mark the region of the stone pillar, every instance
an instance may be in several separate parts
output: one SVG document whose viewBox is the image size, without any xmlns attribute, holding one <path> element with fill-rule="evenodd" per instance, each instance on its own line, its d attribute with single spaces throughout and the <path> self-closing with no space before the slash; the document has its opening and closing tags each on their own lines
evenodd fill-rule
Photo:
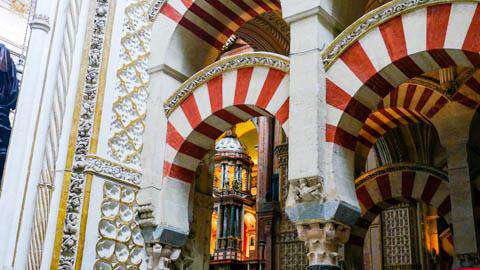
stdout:
<svg viewBox="0 0 480 270">
<path fill-rule="evenodd" d="M 353 189 L 353 178 L 350 187 L 338 186 L 345 184 L 329 172 L 327 163 L 331 156 L 325 156 L 327 146 L 325 132 L 327 115 L 325 70 L 322 61 L 321 52 L 333 39 L 338 29 L 337 19 L 329 13 L 334 1 L 299 1 L 291 0 L 282 5 L 284 19 L 290 23 L 291 33 L 290 70 L 290 87 L 289 138 L 289 158 L 288 165 L 289 191 L 286 204 L 286 212 L 289 217 L 297 226 L 299 233 L 309 249 L 309 269 L 338 269 L 337 261 L 338 249 L 348 237 L 348 226 L 356 220 L 360 211 L 353 190 L 342 192 L 348 188 Z"/>
<path fill-rule="evenodd" d="M 44 155 L 47 132 L 50 118 L 53 87 L 45 90 L 45 80 L 48 58 L 51 47 L 50 18 L 58 1 L 39 0 L 36 4 L 30 24 L 31 31 L 30 44 L 26 58 L 26 62 L 16 109 L 15 122 L 13 127 L 3 175 L 0 203 L 0 220 L 4 221 L 0 225 L 0 238 L 3 242 L 0 246 L 0 267 L 24 269 L 28 250 L 28 246 L 34 212 L 35 197 L 37 186 Z"/>
<path fill-rule="evenodd" d="M 454 267 L 480 267 L 480 259 L 478 243 L 478 229 L 476 229 L 475 219 L 473 210 L 472 189 L 469 170 L 468 159 L 467 146 L 466 142 L 456 141 L 446 145 L 447 154 L 448 172 L 450 184 L 451 216 L 453 231 L 453 236 L 455 251 Z"/>
<path fill-rule="evenodd" d="M 447 153 L 447 162 L 450 187 L 451 218 L 453 233 L 453 239 L 455 251 L 454 268 L 465 266 L 476 266 L 480 265 L 479 257 L 478 234 L 476 234 L 476 227 L 480 224 L 475 224 L 472 195 L 472 183 L 470 177 L 467 148 L 469 139 L 471 120 L 475 112 L 468 109 L 464 106 L 458 103 L 450 102 L 432 120 L 438 132 L 440 140 Z"/>
</svg>

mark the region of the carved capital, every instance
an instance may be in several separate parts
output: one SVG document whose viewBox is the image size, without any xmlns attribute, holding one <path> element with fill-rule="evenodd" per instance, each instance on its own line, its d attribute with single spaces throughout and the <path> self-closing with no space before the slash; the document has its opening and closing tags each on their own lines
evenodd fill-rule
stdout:
<svg viewBox="0 0 480 270">
<path fill-rule="evenodd" d="M 296 225 L 299 239 L 305 242 L 308 249 L 309 266 L 325 265 L 326 266 L 338 266 L 339 248 L 347 242 L 350 234 L 350 228 L 342 224 L 331 222 L 327 222 L 323 223 L 319 222 L 318 223 L 304 224 Z"/>
<path fill-rule="evenodd" d="M 170 268 L 168 267 L 171 263 L 179 258 L 181 251 L 179 248 L 175 248 L 167 245 L 163 245 L 159 243 L 155 243 L 147 248 L 148 260 L 148 265 L 147 270 L 169 270 Z"/>
<path fill-rule="evenodd" d="M 324 191 L 324 182 L 322 177 L 318 176 L 311 177 L 307 177 L 291 180 L 290 179 L 289 196 L 293 198 L 296 203 L 316 201 L 324 202 L 326 198 Z"/>
<path fill-rule="evenodd" d="M 31 30 L 32 29 L 39 29 L 44 31 L 48 33 L 50 30 L 50 17 L 44 14 L 34 14 L 30 23 Z"/>
</svg>

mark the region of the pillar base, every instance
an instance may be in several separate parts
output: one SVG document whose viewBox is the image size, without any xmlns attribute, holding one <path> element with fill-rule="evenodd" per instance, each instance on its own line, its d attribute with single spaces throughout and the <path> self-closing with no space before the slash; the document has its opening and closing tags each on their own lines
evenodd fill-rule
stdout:
<svg viewBox="0 0 480 270">
<path fill-rule="evenodd" d="M 307 270 L 340 270 L 342 269 L 338 266 L 328 265 L 312 265 L 307 267 Z"/>
</svg>

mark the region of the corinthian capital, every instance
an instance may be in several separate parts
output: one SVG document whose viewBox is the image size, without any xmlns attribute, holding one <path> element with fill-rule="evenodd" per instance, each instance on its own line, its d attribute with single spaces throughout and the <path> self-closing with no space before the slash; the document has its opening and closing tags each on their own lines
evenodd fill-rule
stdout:
<svg viewBox="0 0 480 270">
<path fill-rule="evenodd" d="M 331 269 L 336 269 L 338 265 L 339 250 L 341 246 L 347 242 L 350 234 L 350 228 L 342 224 L 331 222 L 316 222 L 318 223 L 313 223 L 297 225 L 297 229 L 299 238 L 304 241 L 308 249 L 309 269 L 320 269 L 321 267 L 328 267 Z"/>
</svg>

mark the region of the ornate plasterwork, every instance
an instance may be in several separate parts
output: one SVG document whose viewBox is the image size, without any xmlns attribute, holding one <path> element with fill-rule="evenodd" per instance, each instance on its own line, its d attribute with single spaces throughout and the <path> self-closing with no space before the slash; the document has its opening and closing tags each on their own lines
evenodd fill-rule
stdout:
<svg viewBox="0 0 480 270">
<path fill-rule="evenodd" d="M 289 180 L 290 185 L 289 190 L 289 196 L 293 196 L 296 203 L 315 201 L 324 202 L 327 196 L 324 193 L 324 182 L 322 178 L 318 176 L 314 176 L 312 177 L 307 177 L 291 180 Z"/>
<path fill-rule="evenodd" d="M 443 180 L 448 181 L 448 175 L 446 172 L 430 166 L 416 163 L 395 163 L 397 164 L 392 164 L 380 167 L 369 171 L 359 177 L 355 180 L 355 184 L 356 188 L 373 179 L 383 174 L 399 171 L 408 171 L 425 172 L 434 175 Z"/>
<path fill-rule="evenodd" d="M 324 223 L 317 223 L 297 225 L 298 236 L 300 240 L 304 241 L 308 249 L 308 253 L 307 256 L 309 260 L 309 265 L 314 266 L 320 265 L 329 266 L 338 266 L 339 251 L 340 247 L 346 243 L 350 235 L 350 228 L 341 224 L 332 222 L 328 222 Z"/>
<path fill-rule="evenodd" d="M 94 269 L 145 269 L 147 262 L 147 256 L 144 248 L 145 244 L 139 224 L 135 221 L 135 217 L 137 209 L 137 195 L 138 189 L 123 185 L 107 181 L 104 185 L 104 195 L 101 207 L 101 218 L 99 224 L 99 237 L 96 247 L 96 260 Z"/>
<path fill-rule="evenodd" d="M 275 54 L 267 53 L 251 52 L 253 53 L 246 53 L 233 56 L 216 62 L 206 67 L 192 76 L 177 89 L 174 93 L 164 104 L 164 109 L 167 117 L 196 89 L 211 79 L 225 72 L 235 69 L 247 67 L 262 66 L 280 70 L 285 72 L 289 72 L 289 62 L 288 58 L 279 56 Z"/>
<path fill-rule="evenodd" d="M 366 14 L 346 29 L 338 36 L 335 39 L 322 53 L 323 62 L 326 70 L 330 67 L 333 62 L 350 46 L 370 30 L 384 22 L 404 13 L 429 5 L 444 3 L 459 2 L 479 2 L 475 0 L 463 0 L 459 1 L 449 0 L 395 0 L 380 7 Z"/>
<path fill-rule="evenodd" d="M 111 4 L 109 0 L 98 0 L 95 2 L 95 8 L 93 16 L 93 25 L 87 58 L 86 69 L 86 73 L 83 84 L 83 90 L 80 102 L 80 108 L 77 126 L 76 140 L 74 145 L 72 166 L 72 170 L 67 191 L 68 193 L 66 201 L 65 217 L 61 231 L 61 239 L 58 269 L 65 269 L 74 270 L 77 262 L 77 252 L 79 247 L 81 226 L 82 222 L 82 211 L 85 198 L 87 177 L 84 169 L 94 130 L 95 112 L 97 100 L 99 92 L 101 66 L 104 55 L 104 42 L 105 40 L 109 9 Z"/>
<path fill-rule="evenodd" d="M 142 139 L 145 126 L 144 120 L 146 112 L 146 104 L 148 93 L 149 76 L 147 71 L 148 65 L 149 49 L 149 45 L 151 37 L 151 24 L 148 19 L 148 15 L 150 4 L 150 0 L 131 0 L 131 4 L 126 7 L 120 51 L 120 68 L 118 68 L 115 89 L 115 100 L 113 104 L 113 117 L 111 125 L 111 134 L 108 142 L 109 148 L 109 155 L 115 160 L 122 163 L 139 167 L 140 165 L 140 155 L 143 145 Z"/>
<path fill-rule="evenodd" d="M 162 6 L 168 1 L 166 0 L 153 0 L 148 12 L 148 16 L 149 20 L 153 22 L 155 20 L 159 13 Z"/>
<path fill-rule="evenodd" d="M 140 172 L 136 170 L 106 159 L 96 156 L 89 155 L 86 162 L 85 169 L 86 172 L 91 172 L 93 173 L 127 185 L 131 185 L 137 187 L 140 185 L 141 176 Z"/>
</svg>

